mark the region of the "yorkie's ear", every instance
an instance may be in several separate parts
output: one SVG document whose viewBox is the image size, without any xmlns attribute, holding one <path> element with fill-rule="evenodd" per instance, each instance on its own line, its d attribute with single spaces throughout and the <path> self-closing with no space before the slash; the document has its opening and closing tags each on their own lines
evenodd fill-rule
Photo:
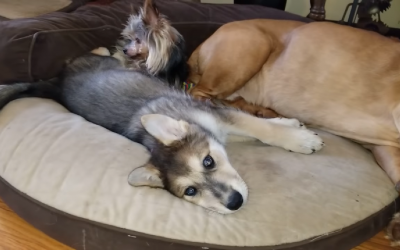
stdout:
<svg viewBox="0 0 400 250">
<path fill-rule="evenodd" d="M 143 22 L 148 25 L 153 26 L 157 25 L 159 18 L 159 12 L 156 6 L 153 2 L 152 0 L 145 0 L 143 10 Z"/>
</svg>

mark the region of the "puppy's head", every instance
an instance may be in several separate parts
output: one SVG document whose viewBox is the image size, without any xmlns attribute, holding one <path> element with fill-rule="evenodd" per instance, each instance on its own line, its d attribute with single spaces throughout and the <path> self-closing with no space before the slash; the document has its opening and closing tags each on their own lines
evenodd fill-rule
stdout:
<svg viewBox="0 0 400 250">
<path fill-rule="evenodd" d="M 160 14 L 156 6 L 150 0 L 146 0 L 143 6 L 137 15 L 131 15 L 125 28 L 122 33 L 123 39 L 119 42 L 119 46 L 125 55 L 128 63 L 137 64 L 138 60 L 144 64 L 148 72 L 153 75 L 157 75 L 161 73 L 166 73 L 177 67 L 182 67 L 186 66 L 185 49 L 185 43 L 183 38 L 179 32 L 171 25 L 164 15 Z"/>
<path fill-rule="evenodd" d="M 146 131 L 158 140 L 158 145 L 154 147 L 150 161 L 146 165 L 133 170 L 130 174 L 128 179 L 130 184 L 134 186 L 147 186 L 159 188 L 164 188 L 177 197 L 181 198 L 210 210 L 223 214 L 227 214 L 235 212 L 246 203 L 248 195 L 248 190 L 246 185 L 235 169 L 231 165 L 229 161 L 225 150 L 223 146 L 207 132 L 203 130 L 198 126 L 189 124 L 183 120 L 178 121 L 167 116 L 161 115 L 153 114 L 142 116 L 142 123 Z"/>
</svg>

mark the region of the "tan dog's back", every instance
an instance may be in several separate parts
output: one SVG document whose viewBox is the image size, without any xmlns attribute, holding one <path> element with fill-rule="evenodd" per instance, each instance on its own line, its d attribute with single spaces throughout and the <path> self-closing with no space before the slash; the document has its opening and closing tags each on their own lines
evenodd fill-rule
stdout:
<svg viewBox="0 0 400 250">
<path fill-rule="evenodd" d="M 278 26 L 281 28 L 277 31 L 282 37 L 296 27 L 303 25 L 303 23 L 294 21 L 285 21 L 271 20 L 267 22 L 261 19 L 253 19 L 244 21 L 232 22 L 224 25 L 220 28 L 208 39 L 193 52 L 189 60 L 189 64 L 191 67 L 190 80 L 199 85 L 195 88 L 196 92 L 203 96 L 208 94 L 220 99 L 224 99 L 229 95 L 241 87 L 240 84 L 249 81 L 252 76 L 258 72 L 270 56 L 271 48 L 275 44 L 276 36 L 271 36 L 268 34 Z M 226 91 L 231 93 L 223 93 L 219 91 L 219 86 L 228 87 L 232 87 L 232 90 Z M 192 93 L 195 97 L 197 93 Z M 205 82 L 201 82 L 202 78 Z"/>
<path fill-rule="evenodd" d="M 400 44 L 392 40 L 371 32 L 356 29 L 329 23 L 311 23 L 294 29 L 282 44 L 284 48 L 273 64 L 266 63 L 261 71 L 252 78 L 237 94 L 252 102 L 270 107 L 285 116 L 297 118 L 305 122 L 346 137 L 364 142 L 385 145 L 399 146 L 398 139 L 399 132 L 394 124 L 392 112 L 400 102 Z M 376 135 L 370 132 L 376 130 Z"/>
</svg>

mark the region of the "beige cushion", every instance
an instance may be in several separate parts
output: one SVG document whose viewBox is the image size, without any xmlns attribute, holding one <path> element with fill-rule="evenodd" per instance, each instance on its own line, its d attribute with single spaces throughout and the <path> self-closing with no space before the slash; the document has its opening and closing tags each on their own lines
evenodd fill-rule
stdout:
<svg viewBox="0 0 400 250">
<path fill-rule="evenodd" d="M 35 17 L 41 15 L 52 12 L 57 11 L 71 4 L 73 2 L 70 0 L 0 0 L 0 16 L 2 16 L 10 19 L 25 18 Z"/>
<path fill-rule="evenodd" d="M 165 191 L 147 188 L 135 188 L 128 185 L 127 178 L 130 171 L 146 162 L 148 155 L 143 147 L 105 129 L 90 123 L 79 117 L 70 113 L 60 105 L 48 100 L 29 98 L 15 101 L 6 106 L 0 114 L 0 176 L 20 191 L 43 203 L 72 215 L 134 231 L 168 238 L 194 242 L 233 246 L 263 246 L 302 241 L 317 236 L 334 232 L 364 219 L 392 202 L 397 196 L 389 179 L 377 165 L 369 152 L 353 142 L 319 131 L 327 146 L 323 150 L 313 155 L 303 155 L 264 145 L 257 142 L 232 143 L 227 146 L 231 161 L 248 184 L 250 192 L 248 205 L 235 214 L 223 216 L 213 213 L 174 197 Z"/>
</svg>

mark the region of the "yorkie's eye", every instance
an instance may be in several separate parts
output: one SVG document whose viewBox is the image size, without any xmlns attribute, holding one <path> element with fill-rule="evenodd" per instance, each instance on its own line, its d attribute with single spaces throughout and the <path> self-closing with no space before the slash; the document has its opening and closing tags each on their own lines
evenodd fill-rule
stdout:
<svg viewBox="0 0 400 250">
<path fill-rule="evenodd" d="M 138 44 L 142 43 L 140 42 L 142 41 L 138 38 L 135 38 L 135 42 Z"/>
</svg>

